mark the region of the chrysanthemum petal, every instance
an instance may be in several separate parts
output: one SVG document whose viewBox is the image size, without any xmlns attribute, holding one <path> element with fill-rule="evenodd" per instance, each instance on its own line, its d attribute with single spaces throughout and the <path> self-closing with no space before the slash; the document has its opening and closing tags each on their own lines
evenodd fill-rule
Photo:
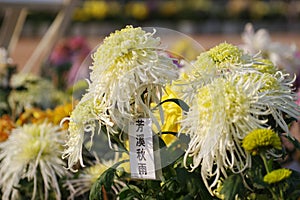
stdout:
<svg viewBox="0 0 300 200">
<path fill-rule="evenodd" d="M 14 187 L 18 186 L 21 179 L 26 178 L 34 183 L 33 185 L 32 198 L 35 198 L 38 177 L 38 169 L 42 175 L 42 181 L 44 185 L 44 199 L 48 199 L 48 191 L 50 188 L 54 189 L 56 197 L 60 199 L 60 190 L 56 178 L 67 174 L 64 168 L 64 163 L 60 157 L 62 145 L 63 134 L 58 127 L 51 124 L 44 123 L 42 124 L 30 124 L 14 129 L 8 140 L 0 144 L 1 153 L 0 154 L 0 177 L 1 175 L 0 184 L 3 193 L 2 197 L 4 200 L 13 199 L 18 199 L 18 191 Z"/>
</svg>

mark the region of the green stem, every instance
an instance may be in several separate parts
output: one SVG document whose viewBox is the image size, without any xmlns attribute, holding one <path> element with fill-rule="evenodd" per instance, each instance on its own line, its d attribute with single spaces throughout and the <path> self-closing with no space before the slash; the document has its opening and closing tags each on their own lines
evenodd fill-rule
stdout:
<svg viewBox="0 0 300 200">
<path fill-rule="evenodd" d="M 282 199 L 284 199 L 283 196 L 284 198 L 283 193 L 283 192 L 280 188 L 280 199 L 284 200 Z"/>
<path fill-rule="evenodd" d="M 277 194 L 276 193 L 276 189 L 274 192 L 273 187 L 270 188 L 268 188 L 271 194 L 273 199 L 276 200 L 281 200 L 282 196 L 282 192 L 280 189 L 280 196 L 279 198 Z M 264 166 L 266 170 L 267 174 L 270 173 L 270 170 L 268 166 L 267 160 L 264 154 L 262 153 L 260 153 L 260 157 L 262 158 L 264 165 Z"/>
<path fill-rule="evenodd" d="M 260 156 L 262 159 L 267 173 L 269 173 L 270 172 L 268 166 L 267 161 L 265 155 L 261 153 Z"/>
<path fill-rule="evenodd" d="M 273 192 L 273 188 L 268 188 L 272 196 L 273 200 L 280 200 L 281 198 L 278 199 L 278 197 L 274 191 Z"/>
</svg>

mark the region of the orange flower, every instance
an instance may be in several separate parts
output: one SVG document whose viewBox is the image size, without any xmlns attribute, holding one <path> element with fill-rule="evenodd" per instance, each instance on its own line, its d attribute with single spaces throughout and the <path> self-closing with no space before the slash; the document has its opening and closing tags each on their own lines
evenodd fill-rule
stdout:
<svg viewBox="0 0 300 200">
<path fill-rule="evenodd" d="M 6 140 L 9 136 L 10 132 L 15 126 L 14 122 L 12 121 L 8 115 L 3 115 L 0 119 L 0 142 L 2 142 Z"/>
<path fill-rule="evenodd" d="M 21 114 L 17 121 L 17 125 L 22 125 L 27 123 L 40 124 L 46 121 L 50 123 L 52 123 L 56 125 L 59 125 L 61 120 L 64 118 L 69 116 L 74 106 L 70 103 L 67 104 L 58 106 L 52 110 L 51 109 L 43 110 L 39 108 L 34 108 L 26 109 L 24 113 Z M 67 123 L 64 123 L 64 125 L 63 129 L 67 129 Z"/>
<path fill-rule="evenodd" d="M 18 119 L 16 123 L 19 125 L 22 125 L 27 123 L 31 123 L 38 124 L 43 122 L 48 118 L 48 113 L 38 108 L 28 108 L 30 109 L 25 109 L 25 112 L 22 113 Z"/>
<path fill-rule="evenodd" d="M 51 115 L 50 120 L 53 124 L 59 125 L 62 119 L 69 116 L 73 109 L 73 107 L 72 103 L 66 103 L 68 104 L 58 106 L 53 110 L 50 113 L 49 111 L 49 115 Z M 69 123 L 65 122 L 62 127 L 63 129 L 67 129 L 68 128 L 68 124 Z"/>
</svg>

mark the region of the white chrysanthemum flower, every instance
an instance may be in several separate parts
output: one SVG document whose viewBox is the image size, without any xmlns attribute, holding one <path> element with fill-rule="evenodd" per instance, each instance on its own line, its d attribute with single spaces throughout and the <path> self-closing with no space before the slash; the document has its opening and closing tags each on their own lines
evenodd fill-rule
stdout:
<svg viewBox="0 0 300 200">
<path fill-rule="evenodd" d="M 184 157 L 185 164 L 188 157 L 193 157 L 193 161 L 190 167 L 193 170 L 201 165 L 201 171 L 202 177 L 209 191 L 216 185 L 221 174 L 226 175 L 225 170 L 229 169 L 236 173 L 242 172 L 245 168 L 250 167 L 250 155 L 241 148 L 240 143 L 247 133 L 254 129 L 270 126 L 266 117 L 272 115 L 277 123 L 284 129 L 286 125 L 281 115 L 285 113 L 293 117 L 299 116 L 299 110 L 293 101 L 292 95 L 285 84 L 282 83 L 281 77 L 274 76 L 257 72 L 252 74 L 246 73 L 231 73 L 221 78 L 217 78 L 208 84 L 195 90 L 194 98 L 189 111 L 181 123 L 182 131 L 191 136 L 191 141 Z M 207 180 L 213 177 L 213 182 L 209 185 Z"/>
<path fill-rule="evenodd" d="M 186 74 L 180 78 L 180 83 L 178 80 L 177 82 L 182 85 L 181 90 L 184 91 L 183 99 L 189 102 L 195 97 L 189 95 L 195 93 L 195 90 L 205 85 L 210 83 L 217 78 L 226 76 L 226 74 L 234 73 L 238 72 L 243 73 L 250 72 L 248 73 L 260 71 L 259 69 L 253 68 L 255 62 L 256 66 L 263 65 L 256 58 L 243 53 L 239 48 L 231 44 L 224 42 L 214 47 L 207 51 L 202 53 L 198 56 L 196 61 L 186 70 Z"/>
<path fill-rule="evenodd" d="M 91 84 L 88 92 L 94 95 L 94 99 L 100 101 L 104 109 L 103 110 L 102 116 L 107 116 L 108 119 L 112 118 L 114 122 L 121 126 L 124 124 L 124 120 L 132 119 L 137 113 L 143 111 L 146 115 L 150 114 L 149 106 L 144 103 L 141 97 L 146 91 L 148 100 L 153 100 L 157 99 L 157 94 L 165 85 L 178 77 L 178 69 L 171 58 L 165 53 L 160 45 L 160 39 L 153 37 L 154 33 L 148 33 L 139 28 L 134 28 L 128 25 L 126 28 L 115 32 L 105 39 L 103 44 L 96 51 L 93 56 L 94 61 L 91 74 Z"/>
<path fill-rule="evenodd" d="M 296 79 L 291 79 L 289 74 L 285 74 L 278 70 L 274 75 L 269 74 L 265 74 L 266 78 L 265 82 L 265 86 L 262 88 L 261 93 L 267 97 L 262 99 L 261 103 L 267 106 L 269 112 L 274 119 L 277 125 L 279 125 L 282 130 L 287 133 L 290 133 L 289 128 L 285 121 L 284 117 L 290 117 L 296 119 L 298 119 L 300 115 L 300 107 L 296 103 L 297 98 L 297 94 L 292 91 L 293 83 Z"/>
<path fill-rule="evenodd" d="M 247 25 L 246 23 L 245 29 L 241 36 L 244 43 L 244 44 L 240 47 L 249 53 L 253 55 L 258 53 L 260 51 L 266 51 L 269 47 L 269 46 L 272 42 L 271 38 L 267 30 L 265 29 L 259 29 L 255 34 L 252 24 L 248 23 Z"/>
<path fill-rule="evenodd" d="M 252 24 L 247 24 L 244 31 L 242 35 L 242 39 L 244 43 L 240 47 L 252 55 L 254 55 L 260 52 L 262 57 L 269 59 L 277 66 L 281 69 L 285 69 L 287 71 L 291 74 L 298 73 L 298 68 L 300 64 L 300 58 L 296 56 L 298 51 L 296 44 L 289 45 L 277 42 L 272 41 L 272 39 L 268 31 L 264 29 L 260 29 L 255 32 Z"/>
<path fill-rule="evenodd" d="M 238 72 L 245 73 L 246 71 L 251 72 L 257 71 L 263 73 L 274 73 L 279 70 L 272 63 L 272 62 L 266 59 L 263 59 L 257 56 L 252 56 L 244 53 L 238 47 L 228 43 L 221 43 L 208 51 L 200 54 L 197 59 L 192 66 L 194 67 L 189 71 L 190 76 L 189 81 L 194 80 L 199 82 L 199 78 L 203 83 L 211 82 L 214 78 L 226 75 L 227 73 Z"/>
<path fill-rule="evenodd" d="M 67 100 L 67 96 L 62 92 L 58 91 L 50 81 L 42 78 L 38 76 L 31 74 L 27 74 L 19 73 L 13 75 L 10 81 L 10 85 L 13 89 L 10 93 L 8 97 L 8 102 L 10 107 L 14 112 L 15 115 L 19 115 L 25 108 L 29 108 L 38 105 L 43 108 L 47 108 L 53 106 L 53 105 Z"/>
<path fill-rule="evenodd" d="M 61 195 L 57 178 L 66 175 L 66 171 L 64 168 L 64 161 L 60 158 L 62 147 L 62 133 L 59 127 L 51 124 L 44 123 L 42 124 L 30 124 L 14 129 L 8 140 L 0 144 L 0 150 L 1 148 L 0 157 L 1 162 L 0 165 L 0 185 L 3 193 L 2 198 L 3 200 L 14 199 L 18 199 L 18 192 L 17 188 L 21 179 L 26 179 L 29 181 L 33 181 L 32 199 L 36 199 L 38 179 L 42 179 L 43 187 L 44 199 L 48 199 L 48 194 L 50 189 L 54 191 L 56 199 L 60 199 Z"/>
<path fill-rule="evenodd" d="M 71 168 L 79 161 L 82 166 L 84 166 L 83 162 L 82 153 L 82 148 L 84 137 L 84 132 L 91 132 L 91 138 L 93 137 L 96 125 L 96 120 L 99 119 L 98 114 L 99 112 L 97 104 L 89 95 L 85 94 L 81 100 L 76 106 L 72 112 L 70 117 L 65 118 L 61 123 L 67 120 L 69 121 L 68 133 L 67 139 L 68 139 L 65 145 L 66 147 L 63 154 L 63 158 L 68 157 L 68 169 L 74 170 Z"/>
<path fill-rule="evenodd" d="M 134 28 L 128 25 L 126 28 L 111 34 L 104 41 L 93 55 L 93 62 L 92 71 L 90 75 L 91 80 L 87 93 L 76 108 L 70 117 L 69 139 L 66 145 L 68 147 L 64 153 L 64 157 L 69 157 L 68 166 L 70 168 L 79 161 L 83 167 L 81 152 L 84 132 L 86 129 L 91 130 L 90 120 L 97 119 L 103 125 L 108 126 L 108 135 L 112 130 L 112 125 L 116 124 L 121 128 L 127 125 L 129 120 L 140 115 L 154 117 L 149 107 L 151 102 L 158 102 L 161 97 L 162 91 L 166 84 L 177 78 L 178 74 L 178 69 L 171 58 L 166 54 L 160 46 L 160 39 L 153 37 L 154 33 L 147 33 L 140 28 Z M 85 105 L 87 101 L 89 105 Z"/>
</svg>

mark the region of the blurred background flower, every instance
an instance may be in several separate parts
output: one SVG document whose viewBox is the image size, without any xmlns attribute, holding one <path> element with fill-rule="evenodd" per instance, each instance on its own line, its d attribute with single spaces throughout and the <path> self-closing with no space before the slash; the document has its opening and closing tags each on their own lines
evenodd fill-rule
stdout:
<svg viewBox="0 0 300 200">
<path fill-rule="evenodd" d="M 0 185 L 2 189 L 2 199 L 19 199 L 20 195 L 29 198 L 34 199 L 38 198 L 43 199 L 53 198 L 60 199 L 61 197 L 60 187 L 58 182 L 58 178 L 66 175 L 68 173 L 64 168 L 64 163 L 61 158 L 62 142 L 64 139 L 64 134 L 59 127 L 49 123 L 44 123 L 40 124 L 29 124 L 13 129 L 8 139 L 0 144 L 0 174 L 1 176 Z M 27 187 L 30 193 L 25 192 Z"/>
<path fill-rule="evenodd" d="M 59 42 L 55 47 L 52 52 L 49 58 L 49 62 L 48 62 L 43 66 L 41 74 L 45 77 L 51 79 L 55 85 L 57 87 L 61 89 L 66 89 L 71 86 L 79 80 L 87 77 L 89 71 L 88 66 L 82 65 L 84 63 L 85 59 L 89 59 L 88 55 L 90 54 L 91 49 L 87 43 L 85 38 L 80 36 L 76 37 L 71 37 Z"/>
</svg>

